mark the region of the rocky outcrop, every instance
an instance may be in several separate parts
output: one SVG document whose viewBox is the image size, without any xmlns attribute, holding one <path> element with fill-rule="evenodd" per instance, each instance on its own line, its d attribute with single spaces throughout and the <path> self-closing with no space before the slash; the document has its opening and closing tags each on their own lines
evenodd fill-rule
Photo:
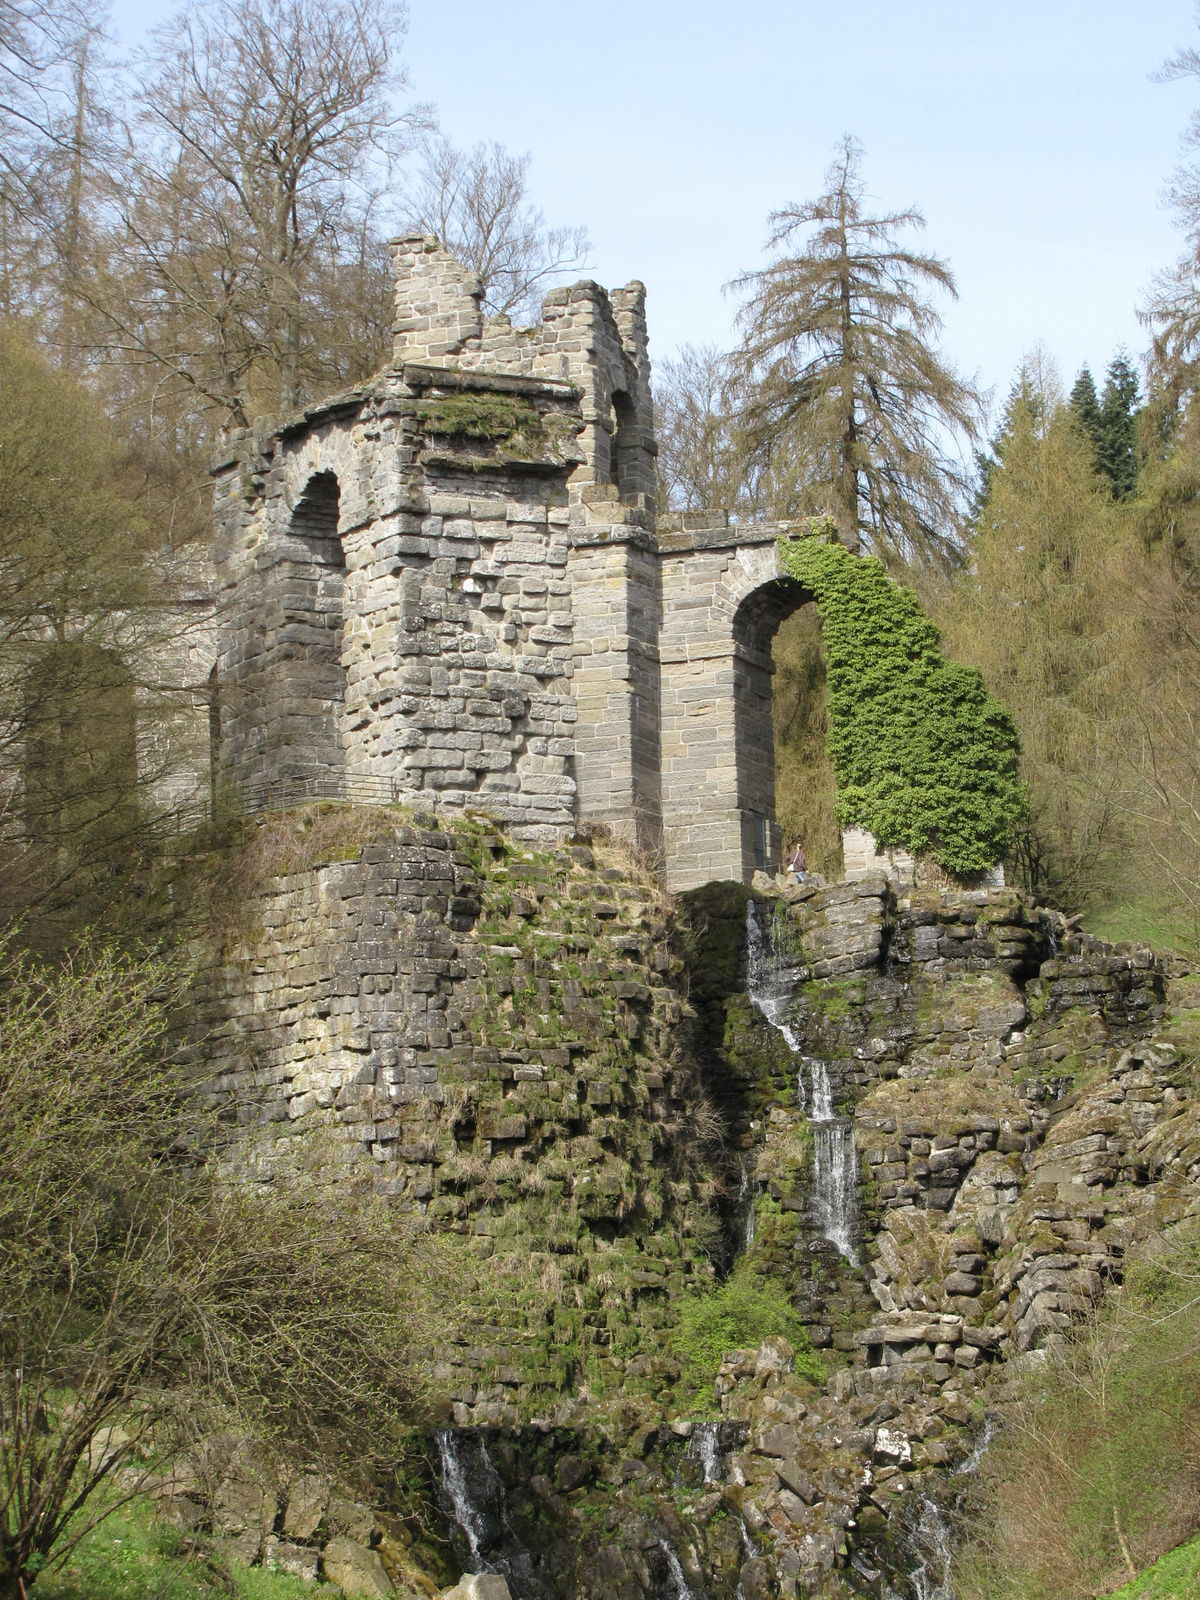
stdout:
<svg viewBox="0 0 1200 1600">
<path fill-rule="evenodd" d="M 1200 1213 L 1200 1112 L 1196 1092 L 1198 980 L 1141 948 L 1101 946 L 1014 890 L 917 890 L 899 899 L 883 877 L 771 895 L 716 883 L 671 903 L 602 836 L 538 853 L 479 823 L 448 829 L 399 820 L 353 857 L 264 882 L 244 932 L 212 969 L 195 1030 L 206 1101 L 228 1121 L 231 1158 L 263 1176 L 286 1173 L 307 1136 L 339 1140 L 350 1185 L 424 1217 L 490 1277 L 490 1311 L 441 1354 L 436 1376 L 478 1518 L 449 1495 L 445 1454 L 429 1446 L 420 1493 L 463 1565 L 496 1565 L 516 1600 L 702 1593 L 712 1600 L 897 1587 L 936 1520 L 947 1474 L 969 1469 L 987 1415 L 1003 1405 L 1011 1374 L 1055 1351 L 1162 1231 Z M 784 1289 L 805 1336 L 726 1351 L 707 1394 L 688 1388 L 674 1331 L 682 1307 L 730 1265 Z M 306 1561 L 331 1529 L 297 1483 L 252 1525 L 266 1559 Z M 838 1150 L 856 1192 L 835 1228 L 821 1191 Z M 747 923 L 758 926 L 765 966 L 747 994 Z M 379 1530 L 358 1544 L 390 1560 Z"/>
</svg>

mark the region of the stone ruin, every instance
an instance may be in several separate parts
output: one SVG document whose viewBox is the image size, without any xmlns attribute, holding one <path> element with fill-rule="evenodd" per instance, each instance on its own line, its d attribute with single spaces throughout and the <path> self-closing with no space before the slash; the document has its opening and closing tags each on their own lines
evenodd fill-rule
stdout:
<svg viewBox="0 0 1200 1600">
<path fill-rule="evenodd" d="M 642 283 L 607 292 L 589 280 L 550 292 L 537 327 L 483 318 L 481 282 L 431 237 L 410 235 L 394 241 L 395 318 L 393 363 L 365 385 L 329 398 L 286 422 L 230 434 L 214 466 L 218 657 L 212 682 L 220 775 L 251 808 L 320 796 L 408 804 L 430 813 L 486 812 L 529 843 L 558 841 L 585 820 L 604 823 L 660 860 L 671 889 L 777 870 L 782 846 L 775 814 L 770 645 L 781 620 L 813 597 L 779 565 L 777 537 L 809 533 L 808 524 L 732 525 L 725 513 L 661 514 L 655 505 L 655 437 Z"/>
</svg>

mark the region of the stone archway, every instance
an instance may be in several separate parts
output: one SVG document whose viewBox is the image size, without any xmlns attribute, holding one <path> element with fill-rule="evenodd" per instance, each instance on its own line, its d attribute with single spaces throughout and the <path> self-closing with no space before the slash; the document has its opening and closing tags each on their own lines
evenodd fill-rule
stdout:
<svg viewBox="0 0 1200 1600">
<path fill-rule="evenodd" d="M 783 847 L 776 811 L 776 757 L 773 720 L 773 641 L 781 623 L 813 598 L 794 578 L 773 578 L 746 596 L 733 616 L 734 662 L 734 734 L 737 775 L 737 805 L 741 820 L 743 877 L 746 863 L 752 861 L 752 869 L 773 873 L 779 871 Z"/>
<path fill-rule="evenodd" d="M 270 709 L 273 776 L 308 782 L 317 792 L 339 794 L 344 770 L 340 720 L 347 687 L 343 655 L 345 555 L 339 532 L 340 487 L 335 472 L 324 470 L 311 475 L 293 509 L 276 578 L 278 629 L 271 654 L 286 679 L 286 688 Z"/>
<path fill-rule="evenodd" d="M 731 527 L 720 513 L 693 520 L 708 524 L 658 536 L 662 567 L 662 622 L 660 631 L 663 822 L 668 885 L 678 890 L 718 879 L 750 880 L 755 870 L 777 871 L 781 846 L 775 818 L 774 746 L 771 719 L 772 640 L 782 620 L 814 597 L 779 564 L 778 526 Z"/>
</svg>

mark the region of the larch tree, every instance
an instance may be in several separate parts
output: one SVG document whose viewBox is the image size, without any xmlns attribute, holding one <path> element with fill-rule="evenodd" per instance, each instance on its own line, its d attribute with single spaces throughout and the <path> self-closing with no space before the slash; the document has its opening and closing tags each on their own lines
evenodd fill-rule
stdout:
<svg viewBox="0 0 1200 1600">
<path fill-rule="evenodd" d="M 1123 822 L 1121 748 L 1133 692 L 1132 663 L 1136 655 L 1135 621 L 1110 602 L 1124 543 L 1120 512 L 1094 464 L 1092 447 L 1058 389 L 1056 374 L 1037 351 L 1010 395 L 994 448 L 986 496 L 973 523 L 967 558 L 933 608 L 951 658 L 979 666 L 989 689 L 1012 711 L 1022 739 L 1022 776 L 1029 787 L 1030 815 L 1011 864 L 1022 885 L 1045 900 L 1072 910 L 1105 902 L 1118 889 L 1128 858 L 1129 836 Z"/>
<path fill-rule="evenodd" d="M 788 206 L 771 216 L 768 248 L 777 253 L 767 268 L 740 276 L 731 287 L 748 296 L 738 318 L 744 337 L 736 358 L 746 396 L 742 419 L 744 451 L 768 475 L 771 512 L 829 511 L 847 543 L 865 541 L 878 556 L 892 563 L 942 562 L 958 549 L 967 475 L 954 444 L 974 441 L 980 417 L 979 394 L 942 358 L 935 345 L 942 323 L 929 295 L 957 293 L 950 268 L 941 258 L 905 247 L 900 236 L 925 226 L 917 208 L 878 215 L 867 212 L 861 146 L 847 135 L 826 177 L 826 191 L 814 200 Z"/>
</svg>

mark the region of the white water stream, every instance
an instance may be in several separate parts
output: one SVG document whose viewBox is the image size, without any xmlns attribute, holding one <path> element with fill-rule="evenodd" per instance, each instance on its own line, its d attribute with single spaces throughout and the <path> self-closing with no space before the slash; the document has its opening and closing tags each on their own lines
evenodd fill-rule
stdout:
<svg viewBox="0 0 1200 1600">
<path fill-rule="evenodd" d="M 703 1470 L 705 1484 L 713 1484 L 722 1481 L 723 1460 L 718 1437 L 718 1424 L 711 1422 L 696 1422 L 687 1449 L 687 1457 L 699 1461 Z"/>
<path fill-rule="evenodd" d="M 483 1519 L 472 1503 L 468 1492 L 464 1467 L 459 1455 L 457 1441 L 452 1430 L 438 1430 L 435 1435 L 441 1461 L 443 1487 L 451 1502 L 455 1520 L 462 1530 L 467 1543 L 471 1563 L 476 1571 L 492 1571 L 496 1570 L 481 1557 L 481 1542 L 484 1535 Z M 486 1457 L 486 1446 L 480 1439 L 480 1446 Z"/>
<path fill-rule="evenodd" d="M 951 1548 L 950 1535 L 936 1503 L 926 1495 L 920 1501 L 921 1513 L 913 1538 L 923 1559 L 911 1574 L 916 1600 L 955 1600 L 950 1584 Z"/>
<path fill-rule="evenodd" d="M 818 1232 L 852 1263 L 857 1264 L 853 1241 L 858 1219 L 858 1176 L 853 1123 L 835 1113 L 827 1062 L 802 1054 L 802 1042 L 787 1017 L 803 972 L 785 945 L 777 911 L 768 934 L 761 925 L 753 899 L 747 904 L 747 990 L 767 1021 L 783 1036 L 797 1062 L 797 1103 L 802 1110 L 807 1109 L 814 1142 L 812 1216 Z"/>
<path fill-rule="evenodd" d="M 664 1538 L 659 1537 L 657 1543 L 665 1558 L 668 1569 L 670 1587 L 667 1593 L 671 1600 L 702 1600 L 688 1584 L 678 1558 Z"/>
</svg>

